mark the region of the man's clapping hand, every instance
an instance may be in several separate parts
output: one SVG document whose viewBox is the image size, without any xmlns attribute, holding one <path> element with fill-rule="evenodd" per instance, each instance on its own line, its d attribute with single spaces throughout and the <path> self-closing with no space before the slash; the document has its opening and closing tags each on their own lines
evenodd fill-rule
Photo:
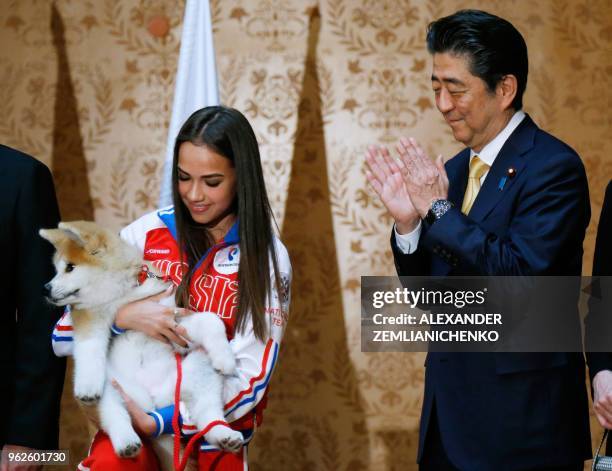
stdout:
<svg viewBox="0 0 612 471">
<path fill-rule="evenodd" d="M 428 212 L 433 201 L 440 199 L 447 199 L 448 195 L 448 188 L 449 184 L 445 168 L 443 159 L 441 155 L 434 161 L 428 157 L 422 148 L 414 138 L 402 138 L 400 141 L 401 150 L 400 157 L 405 169 L 404 178 L 406 189 L 414 206 L 421 217 L 424 218 Z"/>
<path fill-rule="evenodd" d="M 404 234 L 409 233 L 417 227 L 420 219 L 419 215 L 413 204 L 407 191 L 402 173 L 401 163 L 396 161 L 391 157 L 387 148 L 380 146 L 370 146 L 366 155 L 366 162 L 369 169 L 366 173 L 366 177 L 384 205 L 395 221 L 397 233 Z"/>
</svg>

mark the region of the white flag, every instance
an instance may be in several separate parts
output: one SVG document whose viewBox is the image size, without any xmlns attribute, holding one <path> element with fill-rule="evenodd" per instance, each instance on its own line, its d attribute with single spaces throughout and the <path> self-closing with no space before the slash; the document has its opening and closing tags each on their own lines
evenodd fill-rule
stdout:
<svg viewBox="0 0 612 471">
<path fill-rule="evenodd" d="M 172 204 L 172 195 L 171 180 L 173 151 L 175 139 L 184 121 L 196 110 L 206 106 L 215 105 L 219 103 L 215 58 L 209 0 L 186 0 L 182 34 L 171 119 L 169 125 L 164 173 L 159 201 L 160 208 Z"/>
</svg>

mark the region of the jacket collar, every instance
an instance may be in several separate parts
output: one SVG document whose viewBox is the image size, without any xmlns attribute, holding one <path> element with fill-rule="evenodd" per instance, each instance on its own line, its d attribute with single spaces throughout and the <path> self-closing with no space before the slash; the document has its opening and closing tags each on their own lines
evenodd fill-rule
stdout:
<svg viewBox="0 0 612 471">
<path fill-rule="evenodd" d="M 196 264 L 194 270 L 198 270 L 211 253 L 215 253 L 222 248 L 239 243 L 239 222 L 237 219 L 227 233 L 220 241 L 211 247 L 204 253 Z M 175 217 L 174 207 L 165 208 L 158 211 L 158 216 L 166 226 L 171 233 L 175 241 L 178 243 L 177 231 Z"/>
<path fill-rule="evenodd" d="M 158 211 L 158 216 L 171 233 L 176 242 L 178 240 L 178 236 L 175 218 L 175 211 L 173 206 L 169 206 Z M 215 244 L 215 247 L 222 245 L 233 245 L 239 243 L 239 224 L 237 219 L 236 221 L 231 227 L 222 240 Z"/>
<path fill-rule="evenodd" d="M 511 135 L 502 147 L 491 168 L 484 182 L 470 211 L 469 216 L 472 220 L 481 221 L 489 214 L 508 192 L 520 174 L 526 162 L 525 154 L 534 147 L 535 135 L 538 128 L 527 114 L 523 120 Z M 452 160 L 457 160 L 456 164 L 449 166 L 448 178 L 451 183 L 449 190 L 449 199 L 456 206 L 460 208 L 468 181 L 470 149 L 465 149 Z M 514 176 L 509 175 L 509 169 L 514 169 Z"/>
</svg>

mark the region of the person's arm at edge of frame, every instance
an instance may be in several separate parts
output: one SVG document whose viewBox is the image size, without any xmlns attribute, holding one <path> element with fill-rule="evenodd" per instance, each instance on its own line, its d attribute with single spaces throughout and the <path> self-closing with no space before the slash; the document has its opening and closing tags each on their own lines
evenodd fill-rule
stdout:
<svg viewBox="0 0 612 471">
<path fill-rule="evenodd" d="M 16 210 L 16 229 L 19 233 L 17 239 L 20 245 L 17 249 L 19 262 L 16 273 L 18 278 L 17 311 L 17 365 L 13 404 L 9 406 L 9 412 L 5 450 L 13 448 L 23 451 L 23 447 L 38 449 L 57 449 L 58 443 L 60 401 L 64 380 L 65 360 L 56 357 L 50 347 L 48 337 L 61 313 L 61 309 L 54 308 L 45 301 L 43 294 L 43 285 L 53 277 L 52 246 L 40 237 L 37 231 L 41 228 L 56 227 L 59 221 L 59 211 L 52 178 L 48 168 L 38 161 L 34 161 L 30 168 L 31 174 L 24 176 Z"/>
<path fill-rule="evenodd" d="M 593 397 L 593 405 L 596 416 L 601 425 L 608 429 L 612 429 L 612 352 L 596 351 L 589 351 L 589 347 L 593 337 L 598 338 L 603 334 L 611 332 L 609 327 L 611 312 L 601 312 L 601 308 L 610 307 L 610 301 L 602 302 L 609 297 L 609 293 L 597 293 L 593 292 L 590 296 L 596 296 L 603 301 L 599 304 L 589 301 L 589 312 L 585 321 L 586 339 L 587 350 L 586 355 Z M 599 221 L 593 265 L 593 277 L 612 276 L 612 180 L 607 187 Z M 593 290 L 601 288 L 593 283 Z M 606 343 L 610 339 L 605 339 Z"/>
</svg>

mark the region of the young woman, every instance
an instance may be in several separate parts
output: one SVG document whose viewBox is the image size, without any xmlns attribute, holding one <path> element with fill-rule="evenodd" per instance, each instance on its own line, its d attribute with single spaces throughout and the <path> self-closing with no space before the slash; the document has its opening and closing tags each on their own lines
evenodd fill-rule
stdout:
<svg viewBox="0 0 612 471">
<path fill-rule="evenodd" d="M 177 309 L 158 302 L 170 292 L 127 305 L 118 311 L 113 329 L 119 336 L 124 329 L 139 330 L 161 341 L 170 341 L 184 345 L 183 333 L 174 316 L 207 311 L 215 312 L 224 322 L 237 362 L 238 376 L 224 379 L 225 416 L 232 428 L 242 432 L 245 444 L 237 454 L 222 452 L 202 442 L 198 456 L 199 470 L 247 470 L 247 444 L 261 419 L 266 400 L 267 385 L 275 365 L 288 314 L 291 267 L 286 249 L 274 234 L 271 209 L 267 198 L 256 137 L 246 118 L 235 109 L 216 106 L 198 110 L 190 116 L 181 129 L 175 143 L 172 179 L 174 205 L 144 216 L 122 230 L 120 237 L 142 250 L 143 258 L 153 262 L 162 273 L 170 277 L 176 287 L 174 298 Z M 147 444 L 135 459 L 122 459 L 116 456 L 108 437 L 101 430 L 95 437 L 88 457 L 79 465 L 82 470 L 149 470 L 157 468 L 156 457 Z M 135 429 L 143 436 L 157 436 L 162 433 L 172 433 L 173 404 L 156 411 L 143 411 L 128 397 L 124 395 Z M 58 355 L 71 354 L 71 320 L 68 312 L 57 325 L 53 335 L 53 346 Z M 188 411 L 182 410 L 182 434 L 192 434 L 198 431 L 189 423 Z"/>
</svg>

